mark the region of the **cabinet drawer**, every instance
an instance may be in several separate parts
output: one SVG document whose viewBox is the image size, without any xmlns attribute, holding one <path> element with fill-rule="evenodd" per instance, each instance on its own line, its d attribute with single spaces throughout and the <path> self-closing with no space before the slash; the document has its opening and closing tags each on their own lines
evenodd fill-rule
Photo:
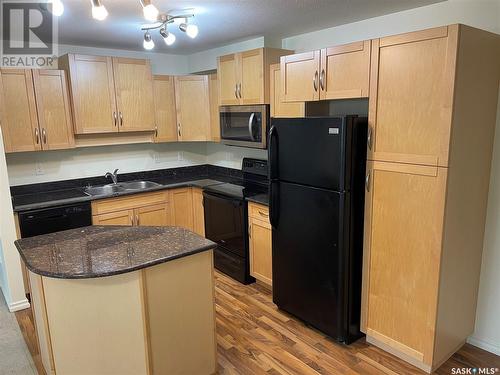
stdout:
<svg viewBox="0 0 500 375">
<path fill-rule="evenodd" d="M 269 221 L 269 208 L 266 206 L 259 204 L 250 202 L 248 206 L 248 213 L 249 217 L 258 219 L 260 220 Z"/>
<path fill-rule="evenodd" d="M 95 215 L 112 212 L 142 207 L 160 203 L 168 202 L 168 191 L 163 191 L 159 192 L 138 194 L 123 197 L 109 198 L 92 202 L 92 214 Z"/>
</svg>

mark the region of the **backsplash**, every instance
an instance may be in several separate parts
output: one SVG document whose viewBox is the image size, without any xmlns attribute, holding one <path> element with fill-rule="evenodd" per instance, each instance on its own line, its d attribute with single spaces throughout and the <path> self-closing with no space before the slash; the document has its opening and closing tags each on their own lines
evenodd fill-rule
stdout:
<svg viewBox="0 0 500 375">
<path fill-rule="evenodd" d="M 119 174 L 210 164 L 228 168 L 241 169 L 241 162 L 244 157 L 267 159 L 267 151 L 226 146 L 220 144 L 201 142 L 185 142 L 183 143 L 143 144 L 108 146 L 55 151 L 15 153 L 6 155 L 10 186 L 32 184 L 99 176 L 103 176 L 108 171 L 119 168 Z"/>
</svg>

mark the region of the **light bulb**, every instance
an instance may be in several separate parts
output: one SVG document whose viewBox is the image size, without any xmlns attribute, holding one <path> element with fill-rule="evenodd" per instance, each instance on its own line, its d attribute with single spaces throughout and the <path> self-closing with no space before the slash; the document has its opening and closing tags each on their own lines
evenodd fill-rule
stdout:
<svg viewBox="0 0 500 375">
<path fill-rule="evenodd" d="M 55 16 L 59 16 L 58 17 L 62 15 L 64 11 L 64 6 L 61 0 L 53 0 L 52 3 L 51 13 Z"/>
<path fill-rule="evenodd" d="M 156 21 L 158 17 L 159 12 L 157 8 L 152 4 L 148 4 L 143 7 L 143 12 L 145 19 L 146 19 L 150 21 Z"/>
<path fill-rule="evenodd" d="M 191 38 L 196 38 L 196 37 L 198 34 L 199 30 L 197 25 L 192 24 L 188 24 L 186 30 L 186 34 Z"/>
<path fill-rule="evenodd" d="M 92 17 L 97 20 L 101 21 L 105 19 L 108 15 L 108 12 L 104 5 L 98 0 L 92 0 Z"/>
<path fill-rule="evenodd" d="M 160 34 L 163 38 L 167 46 L 170 46 L 175 43 L 176 39 L 176 37 L 173 33 L 167 32 L 165 28 L 161 28 L 160 30 Z"/>
<path fill-rule="evenodd" d="M 146 32 L 144 36 L 144 40 L 143 45 L 144 49 L 149 50 L 153 49 L 155 45 L 149 32 Z"/>
</svg>

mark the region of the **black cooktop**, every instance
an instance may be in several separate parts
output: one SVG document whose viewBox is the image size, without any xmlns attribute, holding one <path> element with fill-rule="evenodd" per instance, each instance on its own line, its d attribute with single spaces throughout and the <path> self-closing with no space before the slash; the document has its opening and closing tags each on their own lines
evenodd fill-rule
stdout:
<svg viewBox="0 0 500 375">
<path fill-rule="evenodd" d="M 21 206 L 52 201 L 66 200 L 76 198 L 86 197 L 89 196 L 85 194 L 82 189 L 74 188 L 67 189 L 45 192 L 39 192 L 31 194 L 19 195 L 13 197 L 13 206 Z"/>
<path fill-rule="evenodd" d="M 204 190 L 210 192 L 234 198 L 243 199 L 251 197 L 256 195 L 268 193 L 268 188 L 267 184 L 263 183 L 250 182 L 246 181 L 234 181 L 231 183 L 225 183 L 206 187 Z"/>
</svg>

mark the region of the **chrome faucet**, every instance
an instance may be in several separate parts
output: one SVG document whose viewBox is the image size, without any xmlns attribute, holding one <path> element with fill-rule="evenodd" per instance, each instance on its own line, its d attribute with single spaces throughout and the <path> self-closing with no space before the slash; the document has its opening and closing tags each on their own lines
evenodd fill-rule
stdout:
<svg viewBox="0 0 500 375">
<path fill-rule="evenodd" d="M 106 173 L 104 177 L 106 178 L 110 177 L 115 185 L 117 184 L 118 180 L 118 170 L 120 169 L 115 169 L 113 173 L 109 172 Z"/>
</svg>

